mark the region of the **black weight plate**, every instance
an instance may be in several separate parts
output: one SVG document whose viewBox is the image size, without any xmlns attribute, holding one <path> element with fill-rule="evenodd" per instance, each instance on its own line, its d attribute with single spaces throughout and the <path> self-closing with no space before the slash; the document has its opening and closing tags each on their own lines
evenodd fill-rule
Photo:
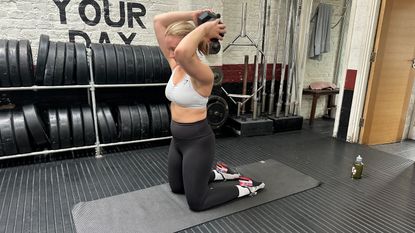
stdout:
<svg viewBox="0 0 415 233">
<path fill-rule="evenodd" d="M 23 108 L 23 112 L 25 119 L 26 125 L 29 130 L 29 132 L 35 144 L 36 145 L 40 147 L 47 146 L 49 142 L 49 140 L 47 134 L 46 135 L 44 124 L 36 110 L 35 106 L 32 104 L 28 105 L 24 105 Z"/>
<path fill-rule="evenodd" d="M 222 97 L 218 96 L 210 96 L 209 99 L 207 106 L 207 117 L 208 121 L 211 126 L 211 127 L 215 129 L 220 127 L 226 122 L 229 112 L 228 104 L 227 103 Z"/>
<path fill-rule="evenodd" d="M 102 44 L 104 50 L 106 65 L 106 80 L 108 84 L 116 84 L 118 80 L 117 61 L 117 59 L 114 47 L 112 44 Z"/>
<path fill-rule="evenodd" d="M 84 139 L 85 145 L 91 145 L 95 144 L 96 139 L 95 136 L 95 130 L 93 117 L 91 109 L 89 106 L 83 106 L 82 109 L 82 119 L 83 125 Z"/>
<path fill-rule="evenodd" d="M 100 141 L 103 143 L 110 143 L 111 141 L 111 139 L 109 129 L 107 125 L 104 113 L 102 107 L 97 107 L 97 116 L 99 131 Z"/>
<path fill-rule="evenodd" d="M 162 69 L 161 74 L 162 75 L 161 80 L 162 83 L 167 83 L 171 75 L 171 69 L 167 59 L 165 58 L 163 53 L 162 52 L 158 46 L 158 48 L 159 56 L 161 61 L 161 65 Z"/>
<path fill-rule="evenodd" d="M 84 137 L 82 117 L 81 108 L 76 106 L 72 106 L 70 109 L 71 128 L 72 136 L 72 142 L 73 146 L 83 146 L 85 145 L 84 141 Z"/>
<path fill-rule="evenodd" d="M 122 105 L 117 107 L 118 129 L 119 137 L 121 141 L 127 141 L 131 140 L 132 136 L 132 131 L 133 127 L 132 124 L 132 119 L 130 113 L 129 107 L 124 105 Z"/>
<path fill-rule="evenodd" d="M 1 142 L 4 154 L 7 155 L 12 155 L 17 154 L 17 148 L 14 134 L 12 124 L 12 118 L 11 120 L 12 115 L 10 111 L 8 110 L 0 112 L 0 128 Z"/>
<path fill-rule="evenodd" d="M 59 136 L 61 147 L 62 148 L 67 148 L 72 146 L 71 141 L 71 129 L 69 117 L 68 113 L 68 109 L 64 108 L 59 108 L 57 111 L 58 120 Z"/>
<path fill-rule="evenodd" d="M 153 82 L 156 83 L 161 83 L 163 79 L 162 78 L 162 62 L 160 58 L 159 52 L 159 48 L 155 46 L 151 46 L 149 47 L 152 54 L 153 62 Z"/>
<path fill-rule="evenodd" d="M 142 49 L 140 48 L 143 46 L 132 46 L 133 50 L 134 57 L 135 61 L 135 83 L 144 83 L 145 80 L 144 79 L 145 76 L 144 71 L 144 66 Z"/>
<path fill-rule="evenodd" d="M 220 86 L 222 83 L 224 76 L 223 72 L 220 68 L 216 67 L 211 67 L 211 69 L 214 75 L 214 86 Z"/>
<path fill-rule="evenodd" d="M 139 111 L 137 106 L 135 105 L 130 105 L 132 106 L 128 106 L 131 118 L 132 126 L 132 139 L 135 140 L 141 139 L 141 121 Z"/>
<path fill-rule="evenodd" d="M 125 83 L 134 83 L 135 81 L 135 64 L 133 51 L 131 46 L 129 45 L 124 45 L 123 48 L 125 58 L 126 70 L 126 78 Z"/>
<path fill-rule="evenodd" d="M 57 112 L 56 109 L 49 108 L 47 112 L 46 123 L 46 125 L 50 141 L 51 147 L 53 149 L 59 149 L 60 147 L 59 131 L 58 124 Z"/>
<path fill-rule="evenodd" d="M 35 83 L 34 82 L 33 59 L 32 54 L 30 43 L 28 40 L 23 40 L 19 41 L 19 62 L 20 76 L 22 84 L 22 86 L 31 86 Z"/>
<path fill-rule="evenodd" d="M 38 85 L 43 85 L 43 80 L 44 78 L 47 59 L 49 52 L 48 53 L 49 47 L 49 36 L 45 35 L 42 34 L 40 37 L 38 49 L 37 61 L 36 66 L 36 74 L 35 83 Z"/>
<path fill-rule="evenodd" d="M 110 134 L 111 142 L 115 142 L 118 141 L 118 136 L 116 124 L 114 118 L 110 109 L 108 106 L 103 106 L 103 111 L 107 125 Z"/>
<path fill-rule="evenodd" d="M 170 122 L 168 110 L 166 105 L 162 104 L 160 104 L 158 105 L 159 109 L 161 122 L 161 136 L 166 137 L 164 136 L 169 136 L 169 130 Z"/>
<path fill-rule="evenodd" d="M 161 121 L 160 112 L 157 104 L 150 104 L 149 107 L 150 118 L 151 126 L 151 133 L 152 137 L 156 138 L 157 137 L 161 137 L 162 122 Z"/>
<path fill-rule="evenodd" d="M 93 72 L 94 78 L 94 82 L 98 84 L 105 84 L 107 83 L 106 76 L 106 70 L 105 55 L 104 50 L 102 44 L 101 44 L 94 43 L 90 45 L 90 47 L 92 51 Z"/>
<path fill-rule="evenodd" d="M 12 86 L 21 86 L 20 72 L 19 70 L 18 51 L 19 47 L 18 42 L 17 40 L 9 40 L 8 45 L 8 60 L 9 76 L 11 83 Z"/>
<path fill-rule="evenodd" d="M 126 69 L 125 58 L 123 48 L 121 45 L 114 45 L 117 59 L 117 68 L 118 73 L 117 74 L 117 79 L 118 77 L 117 83 L 121 83 L 121 84 L 126 82 Z"/>
<path fill-rule="evenodd" d="M 45 73 L 44 77 L 43 82 L 44 85 L 49 86 L 53 85 L 53 79 L 55 64 L 56 56 L 56 52 L 57 44 L 54 42 L 50 42 L 49 45 L 49 47 L 45 71 L 44 73 Z"/>
<path fill-rule="evenodd" d="M 9 77 L 8 64 L 7 53 L 8 55 L 8 41 L 3 39 L 0 39 L 0 86 L 3 87 L 10 87 L 11 85 Z"/>
<path fill-rule="evenodd" d="M 14 133 L 16 140 L 17 148 L 19 153 L 28 153 L 32 151 L 28 134 L 27 130 L 23 113 L 20 111 L 13 111 L 12 119 L 13 125 Z"/>
<path fill-rule="evenodd" d="M 84 44 L 80 43 L 75 43 L 75 53 L 76 63 L 75 61 L 76 67 L 76 83 L 79 85 L 85 85 L 89 84 L 90 75 L 88 66 L 86 48 Z"/>
<path fill-rule="evenodd" d="M 146 106 L 143 104 L 138 104 L 137 107 L 139 112 L 141 125 L 141 139 L 146 139 L 150 137 L 150 121 L 148 112 Z"/>
<path fill-rule="evenodd" d="M 142 46 L 143 55 L 145 67 L 145 83 L 153 83 L 153 78 L 154 74 L 153 69 L 153 57 L 149 46 Z"/>
<path fill-rule="evenodd" d="M 53 81 L 53 85 L 58 86 L 63 85 L 64 75 L 65 65 L 66 47 L 65 43 L 61 42 L 57 42 L 56 54 L 54 72 Z"/>
<path fill-rule="evenodd" d="M 74 43 L 66 43 L 65 46 L 66 46 L 65 63 L 64 68 L 65 66 L 64 75 L 64 79 L 63 83 L 66 85 L 76 84 L 74 83 L 76 83 L 74 79 L 75 63 L 75 47 Z"/>
</svg>

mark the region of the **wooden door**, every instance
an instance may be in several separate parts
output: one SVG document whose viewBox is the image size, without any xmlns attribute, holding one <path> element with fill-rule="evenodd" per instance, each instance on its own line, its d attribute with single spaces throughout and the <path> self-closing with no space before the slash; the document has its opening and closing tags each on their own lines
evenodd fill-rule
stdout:
<svg viewBox="0 0 415 233">
<path fill-rule="evenodd" d="M 376 56 L 371 68 L 365 102 L 365 106 L 363 115 L 364 123 L 360 133 L 360 142 L 364 144 L 381 144 L 401 141 L 403 132 L 415 74 L 412 64 L 415 57 L 415 0 L 382 0 L 381 8 L 374 49 Z"/>
</svg>

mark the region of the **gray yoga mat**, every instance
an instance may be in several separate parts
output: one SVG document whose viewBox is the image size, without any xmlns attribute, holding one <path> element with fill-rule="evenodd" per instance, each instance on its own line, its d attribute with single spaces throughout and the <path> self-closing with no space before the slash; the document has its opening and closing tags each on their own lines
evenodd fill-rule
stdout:
<svg viewBox="0 0 415 233">
<path fill-rule="evenodd" d="M 201 212 L 194 212 L 189 209 L 184 195 L 172 194 L 168 184 L 160 185 L 141 190 L 87 202 L 82 202 L 75 205 L 72 211 L 74 222 L 78 233 L 103 233 L 107 232 L 116 233 L 154 233 L 175 232 L 181 230 L 212 220 L 244 210 L 278 199 L 315 187 L 319 185 L 319 181 L 296 170 L 274 160 L 267 160 L 242 166 L 237 168 L 243 175 L 257 179 L 265 182 L 265 189 L 259 192 L 257 196 L 251 197 L 244 197 L 212 209 Z M 218 182 L 213 185 L 223 185 L 228 182 Z"/>
</svg>

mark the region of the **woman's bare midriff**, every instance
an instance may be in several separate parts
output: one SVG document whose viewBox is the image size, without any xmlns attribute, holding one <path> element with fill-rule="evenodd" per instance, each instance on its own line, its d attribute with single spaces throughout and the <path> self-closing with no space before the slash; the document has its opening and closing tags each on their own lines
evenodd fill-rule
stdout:
<svg viewBox="0 0 415 233">
<path fill-rule="evenodd" d="M 186 108 L 178 105 L 173 102 L 172 102 L 170 106 L 171 112 L 172 120 L 179 123 L 191 123 L 203 120 L 206 118 L 207 114 L 207 109 L 205 108 Z"/>
</svg>

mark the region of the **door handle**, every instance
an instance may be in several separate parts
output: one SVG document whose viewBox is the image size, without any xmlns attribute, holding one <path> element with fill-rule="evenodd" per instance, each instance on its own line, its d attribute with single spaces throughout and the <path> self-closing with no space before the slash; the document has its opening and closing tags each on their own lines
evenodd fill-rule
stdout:
<svg viewBox="0 0 415 233">
<path fill-rule="evenodd" d="M 412 68 L 415 69 L 415 58 L 409 61 L 412 61 Z"/>
</svg>

